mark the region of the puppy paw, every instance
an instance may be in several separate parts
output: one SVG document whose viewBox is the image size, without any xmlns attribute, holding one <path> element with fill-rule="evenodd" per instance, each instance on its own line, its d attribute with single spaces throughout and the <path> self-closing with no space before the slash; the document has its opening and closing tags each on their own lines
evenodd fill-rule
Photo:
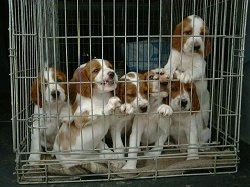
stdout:
<svg viewBox="0 0 250 187">
<path fill-rule="evenodd" d="M 109 112 L 113 111 L 117 108 L 121 106 L 121 102 L 119 98 L 115 96 L 113 97 L 111 97 L 108 102 L 107 107 L 107 112 Z"/>
<path fill-rule="evenodd" d="M 40 160 L 41 155 L 39 154 L 30 154 L 29 159 L 28 157 L 28 161 L 30 165 L 34 165 L 38 164 L 38 163 Z"/>
<path fill-rule="evenodd" d="M 135 110 L 134 109 L 132 105 L 128 103 L 124 103 L 126 104 L 122 104 L 120 107 L 121 112 L 127 114 L 133 114 Z"/>
<path fill-rule="evenodd" d="M 75 118 L 68 116 L 63 117 L 61 119 L 61 123 L 67 123 L 65 124 L 71 123 L 74 119 Z"/>
<path fill-rule="evenodd" d="M 192 80 L 192 74 L 189 72 L 182 72 L 184 73 L 180 73 L 177 75 L 177 79 L 181 80 L 180 81 L 180 82 L 185 83 L 190 83 Z"/>
<path fill-rule="evenodd" d="M 163 116 L 171 116 L 173 114 L 173 110 L 172 109 L 169 105 L 163 104 L 159 106 L 157 110 L 158 113 Z"/>
<path fill-rule="evenodd" d="M 133 162 L 133 164 L 129 162 L 125 162 L 127 163 L 121 168 L 124 170 L 135 170 L 136 168 L 136 163 L 134 164 Z"/>
</svg>

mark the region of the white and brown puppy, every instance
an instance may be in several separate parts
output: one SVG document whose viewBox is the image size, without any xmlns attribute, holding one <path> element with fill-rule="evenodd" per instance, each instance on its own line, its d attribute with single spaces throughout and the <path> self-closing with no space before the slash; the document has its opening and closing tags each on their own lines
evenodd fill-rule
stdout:
<svg viewBox="0 0 250 187">
<path fill-rule="evenodd" d="M 118 84 L 117 88 L 114 94 L 121 99 L 120 114 L 116 112 L 116 116 L 114 119 L 114 123 L 110 126 L 110 131 L 113 143 L 114 152 L 118 153 L 118 158 L 124 158 L 124 145 L 122 141 L 122 135 L 126 136 L 126 134 L 130 131 L 133 121 L 134 115 L 137 113 L 143 113 L 147 111 L 148 105 L 148 94 L 147 96 L 148 90 L 147 83 L 143 81 L 144 79 L 143 74 L 133 72 L 129 72 L 121 77 Z"/>
<path fill-rule="evenodd" d="M 156 155 L 160 155 L 167 137 L 164 130 L 158 127 L 159 117 L 158 113 L 162 113 L 164 111 L 164 115 L 172 115 L 172 110 L 169 106 L 165 105 L 161 108 L 162 101 L 164 97 L 168 97 L 166 92 L 161 92 L 161 86 L 159 81 L 161 73 L 161 69 L 155 69 L 157 70 L 152 70 L 144 74 L 144 80 L 147 82 L 149 94 L 149 108 L 147 113 L 143 114 L 135 115 L 133 122 L 132 129 L 130 136 L 129 142 L 128 159 L 123 169 L 131 170 L 132 169 L 136 169 L 137 161 L 137 154 L 139 150 L 139 145 L 147 145 L 154 144 L 154 148 L 152 148 L 150 153 L 148 153 L 148 156 Z"/>
<path fill-rule="evenodd" d="M 33 124 L 33 128 L 31 136 L 31 142 L 30 155 L 28 160 L 30 164 L 34 164 L 40 160 L 42 150 L 42 146 L 46 151 L 52 150 L 55 138 L 58 131 L 62 123 L 68 121 L 71 114 L 71 106 L 68 105 L 67 101 L 68 95 L 67 90 L 66 77 L 64 73 L 60 71 L 53 68 L 45 68 L 34 82 L 31 88 L 31 99 L 35 105 L 34 107 Z"/>
<path fill-rule="evenodd" d="M 113 153 L 103 141 L 102 141 L 108 131 L 109 128 L 112 121 L 112 114 L 115 109 L 120 106 L 120 99 L 112 95 L 117 85 L 117 76 L 108 60 L 94 59 L 75 70 L 71 83 L 70 89 L 72 94 L 71 99 L 73 106 L 74 121 L 70 123 L 64 123 L 57 135 L 54 146 L 55 155 L 57 159 L 61 161 L 61 164 L 65 167 L 70 167 L 79 164 L 80 160 L 78 159 L 96 159 L 113 158 Z"/>
<path fill-rule="evenodd" d="M 169 77 L 172 78 L 177 69 L 179 73 L 175 75 L 181 82 L 186 83 L 193 81 L 195 83 L 196 89 L 200 103 L 203 119 L 203 123 L 208 126 L 209 117 L 210 101 L 210 94 L 207 88 L 207 82 L 205 72 L 206 66 L 206 62 L 204 58 L 208 56 L 211 52 L 210 40 L 207 36 L 209 33 L 208 27 L 205 25 L 203 19 L 195 15 L 191 15 L 183 19 L 183 21 L 176 26 L 173 35 L 172 42 L 172 46 L 169 59 L 167 63 L 164 68 Z"/>
<path fill-rule="evenodd" d="M 178 79 L 170 82 L 168 86 L 167 91 L 169 95 L 169 99 L 167 100 L 167 104 L 172 108 L 174 112 L 171 117 L 170 131 L 168 133 L 174 138 L 177 143 L 184 147 L 187 143 L 188 148 L 187 149 L 187 159 L 198 159 L 198 150 L 200 142 L 201 132 L 202 134 L 203 129 L 206 129 L 201 122 L 202 118 L 200 111 L 200 106 L 196 90 L 195 84 L 191 83 L 181 83 Z"/>
</svg>

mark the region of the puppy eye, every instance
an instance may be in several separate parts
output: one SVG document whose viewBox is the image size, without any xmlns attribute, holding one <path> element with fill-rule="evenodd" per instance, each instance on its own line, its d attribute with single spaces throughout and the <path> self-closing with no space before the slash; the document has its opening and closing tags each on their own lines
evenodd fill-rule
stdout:
<svg viewBox="0 0 250 187">
<path fill-rule="evenodd" d="M 171 87 L 171 91 L 174 92 L 178 91 L 179 90 L 175 87 Z"/>
<path fill-rule="evenodd" d="M 191 35 L 192 33 L 192 31 L 184 31 L 183 34 L 186 35 Z"/>
<path fill-rule="evenodd" d="M 160 75 L 163 75 L 165 73 L 161 72 L 160 71 Z"/>
<path fill-rule="evenodd" d="M 149 80 L 153 80 L 153 77 L 155 76 L 151 75 L 149 76 Z"/>
<path fill-rule="evenodd" d="M 64 81 L 60 78 L 57 78 L 57 82 L 62 82 Z"/>
<path fill-rule="evenodd" d="M 91 72 L 96 73 L 100 72 L 99 71 L 99 69 L 95 69 Z"/>
<path fill-rule="evenodd" d="M 127 96 L 130 97 L 135 97 L 135 94 L 133 94 L 127 93 Z"/>
</svg>

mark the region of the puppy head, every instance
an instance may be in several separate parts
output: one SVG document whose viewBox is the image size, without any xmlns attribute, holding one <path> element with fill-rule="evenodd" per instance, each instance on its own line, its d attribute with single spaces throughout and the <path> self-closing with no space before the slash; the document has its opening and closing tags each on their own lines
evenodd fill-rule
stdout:
<svg viewBox="0 0 250 187">
<path fill-rule="evenodd" d="M 78 93 L 86 97 L 92 97 L 93 93 L 97 92 L 101 93 L 113 91 L 116 88 L 118 79 L 116 74 L 112 68 L 112 65 L 108 62 L 110 61 L 99 59 L 94 59 L 76 69 L 71 80 L 71 82 L 76 82 L 71 84 L 71 89 L 74 89 L 76 93 Z"/>
<path fill-rule="evenodd" d="M 66 75 L 62 72 L 54 68 L 45 68 L 38 77 L 33 83 L 31 89 L 31 99 L 35 104 L 40 106 L 41 108 L 42 106 L 42 98 L 44 95 L 44 101 L 47 102 L 53 103 L 54 102 L 62 102 L 66 101 L 67 97 L 67 87 L 66 80 L 67 82 Z"/>
<path fill-rule="evenodd" d="M 122 103 L 130 103 L 137 111 L 142 112 L 146 112 L 148 107 L 148 88 L 147 84 L 144 79 L 144 76 L 141 74 L 133 72 L 130 72 L 125 75 L 121 77 L 117 87 L 116 92 L 115 91 L 116 96 L 120 98 Z"/>
<path fill-rule="evenodd" d="M 182 83 L 179 81 L 173 81 L 169 84 L 168 88 L 169 100 L 169 104 L 175 112 L 176 111 L 196 111 L 200 110 L 200 106 L 197 94 L 195 85 L 192 83 Z"/>
<path fill-rule="evenodd" d="M 168 79 L 166 75 L 165 70 L 162 68 L 158 68 L 149 71 L 145 73 L 144 72 L 145 81 L 146 79 L 148 84 L 150 96 L 159 96 L 160 93 L 160 96 L 165 97 L 167 96 L 167 92 L 166 94 L 165 90 L 168 83 Z"/>
<path fill-rule="evenodd" d="M 192 15 L 183 19 L 183 21 L 176 26 L 174 31 L 174 35 L 175 35 L 172 40 L 172 47 L 177 50 L 186 54 L 189 55 L 197 54 L 207 56 L 211 53 L 211 50 L 210 39 L 205 36 L 209 34 L 209 32 L 208 27 L 204 25 L 204 21 L 198 16 L 194 15 Z"/>
</svg>

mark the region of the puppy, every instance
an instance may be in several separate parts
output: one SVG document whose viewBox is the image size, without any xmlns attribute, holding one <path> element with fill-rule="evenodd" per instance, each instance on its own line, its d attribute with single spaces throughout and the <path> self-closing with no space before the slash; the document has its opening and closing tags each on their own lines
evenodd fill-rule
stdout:
<svg viewBox="0 0 250 187">
<path fill-rule="evenodd" d="M 164 130 L 158 128 L 159 118 L 158 111 L 160 114 L 163 110 L 165 115 L 172 115 L 172 110 L 168 105 L 161 106 L 163 98 L 167 96 L 166 91 L 165 93 L 161 92 L 161 88 L 159 80 L 161 74 L 159 69 L 157 69 L 144 74 L 144 80 L 148 82 L 149 98 L 149 106 L 148 113 L 135 115 L 133 122 L 132 129 L 129 140 L 128 160 L 122 169 L 136 169 L 137 161 L 137 155 L 139 148 L 140 144 L 147 145 L 154 144 L 155 147 L 151 149 L 151 151 L 148 156 L 160 155 L 167 137 Z"/>
<path fill-rule="evenodd" d="M 81 66 L 74 72 L 70 87 L 71 101 L 73 104 L 72 111 L 74 115 L 74 121 L 70 123 L 64 123 L 57 134 L 54 146 L 55 156 L 61 163 L 66 168 L 74 166 L 80 163 L 80 159 L 88 160 L 89 159 L 112 159 L 114 154 L 103 141 L 112 121 L 112 114 L 117 107 L 120 107 L 120 99 L 113 96 L 113 92 L 116 88 L 118 78 L 111 65 L 107 60 L 98 59 L 94 59 Z"/>
<path fill-rule="evenodd" d="M 171 117 L 170 132 L 166 132 L 173 137 L 175 141 L 182 145 L 186 144 L 188 145 L 187 152 L 187 159 L 198 159 L 198 148 L 200 143 L 200 139 L 202 131 L 205 128 L 201 122 L 202 120 L 202 116 L 200 112 L 200 106 L 198 98 L 196 91 L 196 86 L 192 83 L 181 83 L 179 80 L 171 81 L 171 82 L 168 86 L 167 91 L 169 95 L 169 99 L 167 99 L 167 104 L 172 108 L 174 112 Z"/>
<path fill-rule="evenodd" d="M 168 61 L 164 68 L 169 77 L 173 79 L 173 75 L 176 71 L 180 73 L 175 74 L 181 82 L 186 83 L 193 81 L 195 83 L 196 89 L 201 107 L 202 119 L 205 126 L 208 126 L 209 119 L 210 99 L 210 94 L 207 88 L 207 82 L 205 74 L 206 64 L 204 57 L 208 56 L 211 52 L 211 47 L 209 38 L 205 36 L 209 34 L 208 27 L 204 25 L 204 21 L 199 17 L 195 15 L 191 15 L 186 18 L 180 23 L 175 27 L 174 34 L 172 41 L 172 47 Z"/>
<path fill-rule="evenodd" d="M 52 150 L 55 138 L 58 131 L 62 123 L 68 121 L 71 114 L 71 108 L 67 102 L 68 94 L 67 90 L 66 77 L 64 73 L 56 69 L 52 68 L 45 68 L 34 82 L 31 88 L 31 100 L 34 102 L 33 129 L 31 136 L 31 142 L 30 155 L 28 159 L 30 164 L 34 164 L 40 160 L 42 150 L 42 146 L 46 150 Z"/>
<path fill-rule="evenodd" d="M 148 105 L 147 93 L 148 91 L 147 83 L 142 81 L 144 80 L 144 76 L 141 74 L 133 72 L 129 72 L 121 77 L 116 90 L 115 95 L 121 99 L 120 113 L 116 113 L 116 117 L 114 119 L 114 123 L 110 126 L 110 131 L 113 143 L 114 152 L 119 153 L 118 156 L 120 158 L 124 158 L 124 145 L 122 141 L 122 135 L 126 135 L 130 130 L 133 122 L 134 116 L 137 113 L 143 113 L 147 111 Z"/>
</svg>

